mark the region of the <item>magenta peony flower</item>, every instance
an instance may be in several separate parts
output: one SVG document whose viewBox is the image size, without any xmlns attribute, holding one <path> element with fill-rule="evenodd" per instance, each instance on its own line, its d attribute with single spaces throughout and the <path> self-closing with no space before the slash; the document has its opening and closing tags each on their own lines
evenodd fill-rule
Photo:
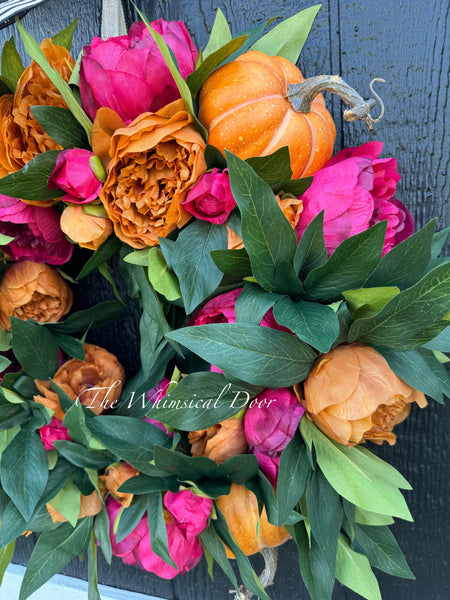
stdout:
<svg viewBox="0 0 450 600">
<path fill-rule="evenodd" d="M 48 183 L 48 189 L 58 188 L 63 190 L 67 193 L 62 197 L 63 202 L 68 202 L 80 204 L 91 202 L 97 198 L 102 188 L 102 183 L 94 174 L 90 165 L 90 158 L 96 156 L 91 152 L 84 149 L 71 149 L 60 152 L 58 155 L 55 168 L 50 176 Z"/>
<path fill-rule="evenodd" d="M 44 450 L 49 450 L 54 449 L 53 442 L 57 440 L 66 440 L 70 441 L 71 439 L 66 428 L 59 419 L 53 417 L 49 424 L 41 427 L 39 431 L 40 437 L 44 445 Z"/>
<path fill-rule="evenodd" d="M 174 493 L 167 491 L 164 497 L 164 506 L 170 513 L 175 523 L 184 533 L 186 538 L 194 537 L 200 534 L 207 527 L 212 505 L 212 499 L 198 496 L 188 490 L 184 490 L 179 492 Z"/>
<path fill-rule="evenodd" d="M 180 97 L 176 84 L 155 42 L 143 23 L 134 23 L 127 35 L 110 38 L 105 41 L 98 37 L 94 37 L 90 45 L 84 47 L 80 67 L 80 91 L 83 108 L 93 120 L 99 107 L 110 107 L 128 124 L 140 114 L 148 111 L 155 112 L 164 106 Z M 150 24 L 153 29 L 162 35 L 164 39 L 175 55 L 181 75 L 185 79 L 194 69 L 198 53 L 183 23 L 176 21 L 167 22 L 160 19 Z"/>
<path fill-rule="evenodd" d="M 285 388 L 278 389 L 267 389 L 257 396 L 246 412 L 244 418 L 244 429 L 250 452 L 256 456 L 261 469 L 274 486 L 277 482 L 279 462 L 281 453 L 292 438 L 305 411 L 298 401 L 292 390 Z"/>
<path fill-rule="evenodd" d="M 410 212 L 393 196 L 400 177 L 397 171 L 397 163 L 394 158 L 378 159 L 383 147 L 382 142 L 369 142 L 359 147 L 344 149 L 331 159 L 325 166 L 313 175 L 313 182 L 309 189 L 302 196 L 303 208 L 297 228 L 299 239 L 308 225 L 318 213 L 324 210 L 324 223 L 325 245 L 330 256 L 339 244 L 349 237 L 364 231 L 373 225 L 383 220 L 388 222 L 383 254 L 414 232 L 414 220 Z"/>
<path fill-rule="evenodd" d="M 169 552 L 178 569 L 165 563 L 160 557 L 155 554 L 151 548 L 147 514 L 143 516 L 134 530 L 121 542 L 116 542 L 116 537 L 114 533 L 114 523 L 122 505 L 111 496 L 106 499 L 106 508 L 110 522 L 110 536 L 113 555 L 120 557 L 125 564 L 136 565 L 165 579 L 171 579 L 180 573 L 184 574 L 197 565 L 201 558 L 203 551 L 201 544 L 197 536 L 187 537 L 182 529 L 174 522 L 166 522 Z"/>
<path fill-rule="evenodd" d="M 40 207 L 27 204 L 18 199 L 0 195 L 0 233 L 13 237 L 15 238 L 11 243 L 3 247 L 8 255 L 15 261 L 24 259 L 39 263 L 46 263 L 54 265 L 60 265 L 65 263 L 71 258 L 73 251 L 73 245 L 68 242 L 61 230 L 59 222 L 60 218 L 57 212 L 51 207 Z"/>
<path fill-rule="evenodd" d="M 187 193 L 186 200 L 182 203 L 187 211 L 196 217 L 202 220 L 208 221 L 213 224 L 224 224 L 236 204 L 231 191 L 228 173 L 228 168 L 221 172 L 216 167 L 209 172 L 204 174 L 200 179 Z"/>
</svg>

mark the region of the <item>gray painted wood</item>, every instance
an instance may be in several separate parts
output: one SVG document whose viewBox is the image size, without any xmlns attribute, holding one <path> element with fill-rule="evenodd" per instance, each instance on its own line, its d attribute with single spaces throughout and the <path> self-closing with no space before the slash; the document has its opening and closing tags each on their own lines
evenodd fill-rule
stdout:
<svg viewBox="0 0 450 600">
<path fill-rule="evenodd" d="M 307 77 L 322 73 L 340 74 L 363 95 L 368 95 L 368 83 L 374 77 L 384 77 L 387 83 L 378 87 L 386 105 L 386 116 L 373 132 L 368 133 L 363 124 L 342 125 L 340 101 L 327 99 L 338 129 L 336 150 L 376 139 L 384 140 L 384 156 L 396 156 L 402 176 L 396 196 L 413 211 L 420 226 L 436 215 L 440 229 L 450 225 L 448 172 L 449 148 L 448 75 L 449 70 L 448 3 L 439 0 L 377 1 L 325 0 L 301 57 L 300 66 Z M 395 447 L 374 448 L 378 454 L 396 466 L 414 486 L 406 496 L 415 520 L 414 524 L 398 522 L 393 530 L 418 580 L 410 581 L 379 575 L 384 600 L 448 600 L 450 525 L 446 508 L 450 491 L 448 474 L 450 409 L 432 403 L 426 410 L 413 409 L 411 417 L 398 428 L 399 440 Z M 220 7 L 236 32 L 282 11 L 288 16 L 313 3 L 304 0 L 141 0 L 138 5 L 151 20 L 159 18 L 185 21 L 197 45 L 204 46 L 214 18 L 214 8 Z M 230 597 L 228 581 L 217 571 L 214 584 L 209 580 L 204 562 L 183 578 L 164 581 L 114 559 L 111 567 L 101 562 L 99 570 L 100 581 L 115 586 L 176 600 L 225 600 Z M 74 43 L 75 53 L 100 30 L 101 0 L 73 0 L 70 4 L 61 0 L 50 0 L 25 16 L 24 25 L 39 39 L 66 26 L 75 14 L 81 18 Z M 131 308 L 125 322 L 92 334 L 91 339 L 115 352 L 131 374 L 137 369 L 136 341 L 138 332 L 136 312 Z M 289 543 L 281 548 L 279 570 L 272 594 L 273 600 L 308 598 L 299 579 L 295 546 Z M 99 276 L 93 276 L 79 284 L 77 305 L 83 307 L 111 297 L 110 291 Z M 22 539 L 14 559 L 24 564 L 31 551 L 32 539 Z M 86 577 L 85 565 L 73 560 L 63 572 L 82 578 Z M 337 585 L 333 600 L 355 600 L 358 596 Z M 12 34 L 13 27 L 0 32 L 1 42 Z M 127 7 L 128 19 L 134 10 Z"/>
</svg>

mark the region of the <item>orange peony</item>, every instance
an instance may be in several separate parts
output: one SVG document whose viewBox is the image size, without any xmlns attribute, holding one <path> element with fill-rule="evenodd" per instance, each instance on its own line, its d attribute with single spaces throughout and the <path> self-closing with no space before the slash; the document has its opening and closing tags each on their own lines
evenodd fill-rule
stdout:
<svg viewBox="0 0 450 600">
<path fill-rule="evenodd" d="M 116 466 L 111 466 L 107 468 L 106 475 L 102 475 L 98 478 L 105 483 L 106 488 L 114 497 L 117 500 L 126 508 L 129 507 L 133 499 L 133 494 L 131 493 L 119 492 L 118 489 L 124 482 L 131 478 L 140 474 L 140 472 L 131 465 L 127 463 L 121 463 Z"/>
<path fill-rule="evenodd" d="M 339 346 L 317 359 L 309 375 L 304 383 L 304 401 L 300 400 L 306 409 L 308 417 L 330 438 L 345 445 L 350 446 L 369 440 L 379 444 L 385 441 L 392 445 L 397 440 L 392 430 L 394 426 L 402 421 L 409 415 L 411 402 L 416 402 L 421 408 L 427 405 L 424 394 L 414 389 L 398 377 L 390 368 L 384 357 L 373 348 L 361 343 L 355 343 Z"/>
<path fill-rule="evenodd" d="M 98 415 L 112 406 L 118 401 L 122 390 L 124 378 L 124 370 L 114 355 L 93 344 L 84 344 L 85 356 L 85 361 L 73 358 L 69 360 L 60 367 L 53 378 L 54 383 L 64 390 L 73 401 L 77 400 L 89 408 Z M 35 380 L 35 384 L 41 395 L 34 396 L 34 400 L 46 406 L 54 411 L 54 416 L 62 421 L 65 415 L 61 407 L 57 394 L 52 390 L 50 382 Z"/>
<path fill-rule="evenodd" d="M 40 264 L 25 260 L 11 264 L 7 269 L 0 284 L 0 328 L 11 330 L 9 317 L 13 316 L 23 320 L 32 319 L 39 322 L 50 322 L 60 320 L 70 309 L 72 305 L 72 291 L 64 280 L 55 269 L 46 264 Z"/>
<path fill-rule="evenodd" d="M 82 206 L 73 204 L 66 206 L 61 215 L 60 223 L 61 229 L 65 235 L 82 247 L 92 250 L 96 250 L 113 232 L 113 227 L 111 221 L 106 217 L 101 217 L 90 215 L 85 213 Z"/>
<path fill-rule="evenodd" d="M 61 95 L 42 70 L 33 60 L 30 66 L 23 72 L 17 84 L 14 96 L 7 95 L 2 97 L 0 108 L 0 163 L 2 170 L 2 175 L 19 170 L 35 156 L 46 151 L 62 148 L 43 131 L 32 114 L 31 107 L 37 105 L 54 106 L 67 108 Z M 75 63 L 69 52 L 62 46 L 54 45 L 50 39 L 46 39 L 41 43 L 41 47 L 50 65 L 68 82 Z"/>
<path fill-rule="evenodd" d="M 191 451 L 192 456 L 205 456 L 219 463 L 224 462 L 233 456 L 247 452 L 248 446 L 244 430 L 243 420 L 230 418 L 206 429 L 189 432 L 188 436 L 189 442 L 192 444 Z"/>
<path fill-rule="evenodd" d="M 195 128 L 182 100 L 177 100 L 155 113 L 144 113 L 135 119 L 130 125 L 117 128 L 120 118 L 110 109 L 100 109 L 97 113 L 93 131 L 93 150 L 107 165 L 107 178 L 100 195 L 103 204 L 113 224 L 116 235 L 123 241 L 136 248 L 141 248 L 158 245 L 158 237 L 165 237 L 176 228 L 180 228 L 192 217 L 182 205 L 189 187 L 196 182 L 206 169 L 204 154 L 205 143 Z M 109 148 L 109 162 L 107 162 L 105 152 Z"/>
</svg>

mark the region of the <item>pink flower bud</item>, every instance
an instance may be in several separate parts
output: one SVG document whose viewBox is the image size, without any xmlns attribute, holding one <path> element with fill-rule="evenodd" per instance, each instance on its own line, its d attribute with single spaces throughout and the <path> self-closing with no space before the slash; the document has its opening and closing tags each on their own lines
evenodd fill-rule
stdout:
<svg viewBox="0 0 450 600">
<path fill-rule="evenodd" d="M 44 445 L 44 450 L 49 450 L 54 449 L 53 442 L 59 440 L 69 440 L 70 442 L 71 438 L 68 434 L 67 428 L 63 425 L 61 421 L 55 417 L 53 417 L 49 424 L 44 426 L 40 428 L 39 433 L 42 441 Z"/>
<path fill-rule="evenodd" d="M 57 158 L 56 165 L 48 181 L 48 185 L 49 189 L 58 188 L 66 192 L 62 199 L 64 201 L 79 204 L 91 202 L 97 198 L 102 188 L 102 183 L 96 176 L 91 168 L 90 159 L 95 156 L 92 152 L 82 149 L 71 149 L 60 152 Z"/>
<path fill-rule="evenodd" d="M 228 173 L 228 168 L 221 172 L 216 167 L 209 172 L 204 174 L 200 179 L 187 193 L 186 199 L 183 203 L 186 210 L 197 218 L 207 221 L 213 224 L 224 224 L 236 204 L 231 191 Z"/>
<path fill-rule="evenodd" d="M 168 490 L 164 496 L 164 506 L 170 513 L 174 522 L 184 533 L 187 539 L 200 535 L 204 530 L 207 527 L 213 501 L 209 498 L 198 496 L 188 490 L 184 490 L 179 492 L 173 493 Z"/>
</svg>

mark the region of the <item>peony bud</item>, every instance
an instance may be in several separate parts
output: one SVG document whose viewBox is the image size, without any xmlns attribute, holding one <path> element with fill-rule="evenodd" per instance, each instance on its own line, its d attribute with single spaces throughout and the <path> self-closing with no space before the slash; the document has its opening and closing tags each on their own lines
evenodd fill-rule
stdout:
<svg viewBox="0 0 450 600">
<path fill-rule="evenodd" d="M 68 205 L 64 210 L 61 216 L 60 226 L 62 231 L 74 242 L 78 243 L 82 247 L 92 250 L 96 250 L 113 232 L 113 227 L 112 223 L 107 216 L 95 216 L 86 213 L 84 206 Z M 89 205 L 89 208 L 99 212 L 103 215 L 104 211 L 103 206 L 99 205 Z"/>
<path fill-rule="evenodd" d="M 231 190 L 228 173 L 228 168 L 221 172 L 216 167 L 212 171 L 205 173 L 194 186 L 191 187 L 186 196 L 186 200 L 182 204 L 187 211 L 199 219 L 215 224 L 224 224 L 236 204 L 233 196 Z"/>
<path fill-rule="evenodd" d="M 48 181 L 48 189 L 59 188 L 67 193 L 61 198 L 65 202 L 80 204 L 91 202 L 97 198 L 102 188 L 102 182 L 95 175 L 91 167 L 91 158 L 98 158 L 91 152 L 84 149 L 69 149 L 59 153 L 57 158 L 56 165 Z"/>
</svg>

